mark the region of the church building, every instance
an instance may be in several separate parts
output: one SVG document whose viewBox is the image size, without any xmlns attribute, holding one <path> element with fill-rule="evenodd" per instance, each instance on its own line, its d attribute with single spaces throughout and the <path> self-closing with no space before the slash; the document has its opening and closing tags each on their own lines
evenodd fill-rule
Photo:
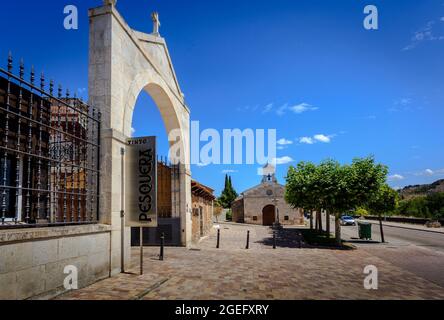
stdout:
<svg viewBox="0 0 444 320">
<path fill-rule="evenodd" d="M 244 223 L 270 226 L 277 222 L 283 225 L 300 225 L 304 224 L 303 209 L 293 209 L 285 200 L 285 186 L 278 183 L 275 174 L 275 167 L 269 163 L 263 169 L 262 175 L 263 175 L 261 183 L 258 185 L 241 193 L 241 195 L 236 199 L 232 205 L 233 222 L 240 223 Z"/>
</svg>

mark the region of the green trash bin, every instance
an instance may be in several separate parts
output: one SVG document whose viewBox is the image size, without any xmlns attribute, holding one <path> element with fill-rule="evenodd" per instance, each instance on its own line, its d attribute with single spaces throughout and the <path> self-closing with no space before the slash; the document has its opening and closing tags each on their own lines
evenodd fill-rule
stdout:
<svg viewBox="0 0 444 320">
<path fill-rule="evenodd" d="M 372 224 L 367 222 L 360 222 L 358 223 L 359 229 L 359 238 L 362 240 L 371 240 L 372 238 Z"/>
</svg>

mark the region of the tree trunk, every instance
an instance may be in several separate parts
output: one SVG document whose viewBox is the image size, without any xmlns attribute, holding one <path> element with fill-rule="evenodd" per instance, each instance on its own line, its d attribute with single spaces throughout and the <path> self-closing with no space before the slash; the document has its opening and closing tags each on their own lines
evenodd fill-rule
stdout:
<svg viewBox="0 0 444 320">
<path fill-rule="evenodd" d="M 330 238 L 330 232 L 331 234 L 330 227 L 330 214 L 328 210 L 326 212 L 326 223 L 327 237 Z"/>
<path fill-rule="evenodd" d="M 319 225 L 318 212 L 315 212 L 315 230 L 318 231 L 319 229 Z"/>
<path fill-rule="evenodd" d="M 341 230 L 340 219 L 338 215 L 336 215 L 335 218 L 335 233 L 336 243 L 339 247 L 340 246 L 342 245 L 341 234 Z"/>
<path fill-rule="evenodd" d="M 321 208 L 318 212 L 319 218 L 319 230 L 321 234 L 323 231 L 322 216 L 322 210 Z"/>
<path fill-rule="evenodd" d="M 384 233 L 383 230 L 382 216 L 380 213 L 379 218 L 380 230 L 381 238 L 381 242 L 384 243 L 385 243 Z"/>
<path fill-rule="evenodd" d="M 313 230 L 313 211 L 310 211 L 310 230 Z"/>
</svg>

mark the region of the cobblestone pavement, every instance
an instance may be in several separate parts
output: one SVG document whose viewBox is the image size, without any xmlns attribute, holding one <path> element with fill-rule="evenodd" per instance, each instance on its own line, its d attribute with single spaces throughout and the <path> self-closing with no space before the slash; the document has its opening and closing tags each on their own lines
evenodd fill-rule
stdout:
<svg viewBox="0 0 444 320">
<path fill-rule="evenodd" d="M 154 300 L 159 299 L 214 300 L 235 299 L 257 299 L 261 300 L 274 299 L 288 300 L 293 299 L 444 299 L 444 288 L 396 266 L 365 250 L 338 250 L 309 248 L 302 243 L 297 229 L 285 228 L 285 237 L 278 239 L 278 249 L 272 250 L 272 235 L 268 227 L 227 224 L 221 224 L 221 249 L 216 249 L 216 230 L 207 238 L 190 249 L 180 248 L 166 248 L 166 261 L 157 261 L 158 248 L 146 248 L 144 257 L 146 274 L 142 276 L 134 274 L 123 274 L 99 282 L 86 288 L 63 295 L 59 299 L 117 300 L 138 299 Z M 363 270 L 366 265 L 375 265 L 379 271 L 379 290 L 364 290 L 363 282 L 364 278 Z M 138 272 L 138 250 L 133 250 L 133 273 Z M 245 250 L 247 229 L 251 232 L 251 250 Z"/>
</svg>

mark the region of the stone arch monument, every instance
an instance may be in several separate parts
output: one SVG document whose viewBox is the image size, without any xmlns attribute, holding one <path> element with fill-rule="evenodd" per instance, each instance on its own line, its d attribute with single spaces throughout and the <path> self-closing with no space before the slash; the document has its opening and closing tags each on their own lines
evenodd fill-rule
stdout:
<svg viewBox="0 0 444 320">
<path fill-rule="evenodd" d="M 190 244 L 191 238 L 191 188 L 190 157 L 190 112 L 186 104 L 175 73 L 165 40 L 159 33 L 160 21 L 157 13 L 152 14 L 153 25 L 153 34 L 146 34 L 131 29 L 116 9 L 116 0 L 104 0 L 104 6 L 89 10 L 90 28 L 89 61 L 89 91 L 90 103 L 102 112 L 101 149 L 101 201 L 100 208 L 101 222 L 112 226 L 111 251 L 111 274 L 119 273 L 121 264 L 121 230 L 122 188 L 121 151 L 125 147 L 127 138 L 131 136 L 132 120 L 135 103 L 142 89 L 150 94 L 159 109 L 169 136 L 170 144 L 180 151 L 169 155 L 173 162 L 180 163 L 180 198 L 179 212 L 172 213 L 181 220 L 181 243 L 186 246 Z M 125 246 L 129 249 L 130 237 L 129 227 L 126 229 Z M 125 264 L 130 262 L 130 250 L 125 250 Z"/>
</svg>

